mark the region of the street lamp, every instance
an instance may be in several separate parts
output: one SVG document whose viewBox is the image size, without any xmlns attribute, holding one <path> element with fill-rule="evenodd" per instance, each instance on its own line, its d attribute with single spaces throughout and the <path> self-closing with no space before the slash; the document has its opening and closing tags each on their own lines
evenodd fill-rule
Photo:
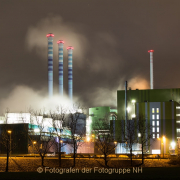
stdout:
<svg viewBox="0 0 180 180">
<path fill-rule="evenodd" d="M 61 142 L 60 147 L 60 155 L 61 153 L 61 149 L 63 141 L 64 140 L 60 140 L 60 144 Z"/>
<path fill-rule="evenodd" d="M 33 141 L 33 153 L 35 156 L 34 150 L 34 146 L 36 143 L 36 141 Z"/>
<path fill-rule="evenodd" d="M 161 138 L 157 138 L 160 142 L 160 156 L 161 154 Z"/>
<path fill-rule="evenodd" d="M 90 135 L 92 136 L 93 142 L 94 142 L 95 135 L 94 134 Z"/>
<path fill-rule="evenodd" d="M 128 107 L 127 108 L 128 113 L 132 110 L 130 109 L 132 108 Z"/>
<path fill-rule="evenodd" d="M 10 157 L 11 155 L 11 135 L 12 131 L 10 130 L 6 131 L 8 132 L 9 135 L 10 133 Z"/>
<path fill-rule="evenodd" d="M 176 145 L 174 141 L 172 142 L 171 143 L 171 147 L 174 151 L 175 148 L 175 144 Z"/>
<path fill-rule="evenodd" d="M 117 141 L 114 141 L 115 146 L 116 148 L 117 142 Z"/>
<path fill-rule="evenodd" d="M 86 140 L 87 140 L 88 143 L 90 141 L 90 137 L 88 136 Z"/>
</svg>

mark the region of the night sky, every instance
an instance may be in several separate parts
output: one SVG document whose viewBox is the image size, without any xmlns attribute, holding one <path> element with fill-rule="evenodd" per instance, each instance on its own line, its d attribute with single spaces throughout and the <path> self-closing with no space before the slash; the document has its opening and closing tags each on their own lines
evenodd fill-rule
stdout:
<svg viewBox="0 0 180 180">
<path fill-rule="evenodd" d="M 128 86 L 134 89 L 144 89 L 149 88 L 149 56 L 148 49 L 154 49 L 154 88 L 180 88 L 179 71 L 180 63 L 179 59 L 180 39 L 180 0 L 71 0 L 38 0 L 34 1 L 30 0 L 1 0 L 0 3 L 0 102 L 0 112 L 3 113 L 7 107 L 12 111 L 22 111 L 29 106 L 41 108 L 48 102 L 47 73 L 47 41 L 46 34 L 54 32 L 54 94 L 58 94 L 58 51 L 57 40 L 64 40 L 64 91 L 67 93 L 68 86 L 67 81 L 67 53 L 66 46 L 74 46 L 73 60 L 74 90 L 74 99 L 85 107 L 102 106 L 116 107 L 116 96 L 117 90 L 124 90 L 124 81 L 128 80 Z M 66 98 L 60 100 L 55 98 L 53 104 L 66 101 Z"/>
</svg>

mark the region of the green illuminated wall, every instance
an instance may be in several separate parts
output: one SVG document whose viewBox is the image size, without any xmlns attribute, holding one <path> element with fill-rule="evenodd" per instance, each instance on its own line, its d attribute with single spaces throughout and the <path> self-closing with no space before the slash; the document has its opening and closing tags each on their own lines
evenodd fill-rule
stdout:
<svg viewBox="0 0 180 180">
<path fill-rule="evenodd" d="M 157 89 L 139 90 L 128 90 L 127 92 L 127 96 L 128 104 L 130 104 L 133 99 L 140 103 L 141 102 L 147 101 L 150 102 L 165 102 L 171 100 L 175 100 L 173 101 L 179 102 L 180 100 L 180 88 L 175 88 L 177 89 Z M 118 119 L 123 119 L 125 115 L 125 90 L 118 90 L 117 93 L 117 103 Z"/>
<path fill-rule="evenodd" d="M 92 130 L 98 129 L 97 125 L 95 124 L 98 122 L 100 121 L 98 120 L 107 120 L 109 123 L 109 119 L 110 107 L 106 106 L 101 106 L 103 107 L 97 107 L 89 108 L 89 116 L 90 116 L 89 118 L 91 122 L 90 127 L 90 134 Z"/>
<path fill-rule="evenodd" d="M 164 148 L 164 152 L 167 153 L 169 152 L 169 148 L 171 144 L 171 142 L 176 142 L 177 137 L 177 133 L 176 128 L 177 130 L 176 115 L 176 106 L 180 106 L 179 105 L 178 103 L 173 101 L 174 102 L 144 102 L 136 103 L 136 114 L 139 114 L 145 116 L 143 117 L 147 117 L 148 123 L 149 121 L 151 125 L 153 120 L 154 121 L 156 122 L 156 118 L 154 119 L 152 119 L 152 115 L 154 115 L 156 117 L 157 114 L 159 114 L 159 120 L 158 118 L 160 131 L 158 132 L 154 132 L 159 134 L 159 137 L 159 138 L 166 137 L 166 139 L 165 146 L 162 146 L 162 141 L 161 144 L 161 153 L 163 152 L 163 148 Z M 151 151 L 151 149 L 157 149 L 160 145 L 160 141 L 158 138 L 158 137 L 156 137 L 150 142 L 151 146 L 150 153 Z M 152 108 L 156 109 L 158 107 L 159 109 L 159 113 L 152 113 Z M 151 126 L 153 127 L 158 128 L 155 126 Z"/>
</svg>

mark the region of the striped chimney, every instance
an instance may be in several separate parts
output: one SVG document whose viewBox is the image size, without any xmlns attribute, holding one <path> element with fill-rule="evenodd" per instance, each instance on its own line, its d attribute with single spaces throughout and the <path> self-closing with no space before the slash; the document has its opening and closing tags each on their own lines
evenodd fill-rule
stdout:
<svg viewBox="0 0 180 180">
<path fill-rule="evenodd" d="M 59 93 L 62 97 L 63 95 L 63 47 L 64 41 L 62 40 L 60 40 L 57 42 L 58 46 L 58 50 L 59 64 Z"/>
<path fill-rule="evenodd" d="M 53 95 L 53 40 L 54 34 L 50 33 L 45 36 L 48 38 L 48 87 L 49 97 L 52 97 Z"/>
<path fill-rule="evenodd" d="M 68 91 L 69 97 L 71 101 L 72 103 L 73 101 L 73 63 L 72 59 L 73 49 L 75 49 L 71 46 L 69 46 L 67 47 L 68 53 Z"/>
</svg>

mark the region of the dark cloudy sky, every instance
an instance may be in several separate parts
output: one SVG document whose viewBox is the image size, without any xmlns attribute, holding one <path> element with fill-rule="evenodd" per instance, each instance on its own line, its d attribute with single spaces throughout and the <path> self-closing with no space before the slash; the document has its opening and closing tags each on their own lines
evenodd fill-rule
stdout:
<svg viewBox="0 0 180 180">
<path fill-rule="evenodd" d="M 180 88 L 180 83 L 179 78 L 180 56 L 179 52 L 180 46 L 180 0 L 50 0 L 1 0 L 0 5 L 0 105 L 1 113 L 6 107 L 10 107 L 13 111 L 17 107 L 21 108 L 25 106 L 32 105 L 32 101 L 38 104 L 47 94 L 47 41 L 46 34 L 50 32 L 54 33 L 54 93 L 58 93 L 58 73 L 57 40 L 61 39 L 65 41 L 64 56 L 64 88 L 67 93 L 67 54 L 66 47 L 70 45 L 74 46 L 73 62 L 74 64 L 74 95 L 76 100 L 88 107 L 104 105 L 114 107 L 116 106 L 116 93 L 117 89 L 123 89 L 125 80 L 129 81 L 129 86 L 133 89 L 137 88 L 142 89 L 149 88 L 149 55 L 147 51 L 154 48 L 154 83 L 155 88 Z"/>
</svg>

